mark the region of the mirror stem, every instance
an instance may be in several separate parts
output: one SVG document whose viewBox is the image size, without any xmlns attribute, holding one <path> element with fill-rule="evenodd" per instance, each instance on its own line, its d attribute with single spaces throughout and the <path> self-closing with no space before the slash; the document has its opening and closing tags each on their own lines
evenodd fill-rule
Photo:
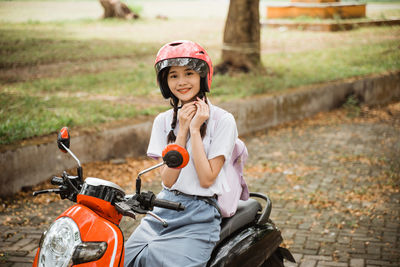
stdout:
<svg viewBox="0 0 400 267">
<path fill-rule="evenodd" d="M 81 164 L 78 158 L 74 155 L 70 149 L 66 147 L 62 142 L 61 144 L 66 151 L 77 161 L 79 168 L 81 168 Z"/>
<path fill-rule="evenodd" d="M 150 171 L 159 167 L 160 167 L 166 163 L 164 162 L 160 162 L 160 163 L 142 171 L 138 174 L 136 181 L 136 194 L 140 194 L 141 182 L 141 178 L 140 180 L 141 175 L 142 175 Z"/>
<path fill-rule="evenodd" d="M 77 175 L 81 183 L 83 183 L 83 170 L 81 166 L 80 165 L 77 169 Z"/>
</svg>

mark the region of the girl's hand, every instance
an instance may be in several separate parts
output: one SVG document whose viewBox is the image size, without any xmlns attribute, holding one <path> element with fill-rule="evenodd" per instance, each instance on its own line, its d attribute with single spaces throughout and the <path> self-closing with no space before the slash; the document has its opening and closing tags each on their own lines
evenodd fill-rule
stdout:
<svg viewBox="0 0 400 267">
<path fill-rule="evenodd" d="M 178 113 L 179 125 L 179 129 L 181 129 L 185 131 L 186 132 L 189 130 L 190 124 L 192 120 L 195 115 L 196 111 L 196 107 L 194 103 L 195 102 L 190 102 L 183 105 L 181 109 L 180 109 Z"/>
<path fill-rule="evenodd" d="M 199 131 L 202 124 L 209 118 L 210 110 L 209 112 L 209 107 L 208 105 L 204 100 L 197 97 L 197 100 L 193 102 L 195 105 L 197 109 L 195 114 L 190 124 L 190 131 L 191 133 L 194 131 Z"/>
</svg>

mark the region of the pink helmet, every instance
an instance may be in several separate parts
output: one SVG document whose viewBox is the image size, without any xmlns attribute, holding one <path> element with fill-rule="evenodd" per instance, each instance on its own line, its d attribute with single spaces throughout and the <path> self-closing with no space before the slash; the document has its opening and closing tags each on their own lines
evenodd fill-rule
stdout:
<svg viewBox="0 0 400 267">
<path fill-rule="evenodd" d="M 157 81 L 160 87 L 161 92 L 164 98 L 171 98 L 171 92 L 168 86 L 166 77 L 168 76 L 163 71 L 165 68 L 173 66 L 187 66 L 199 73 L 201 78 L 200 85 L 201 90 L 208 92 L 210 91 L 213 72 L 212 62 L 206 51 L 198 44 L 194 42 L 185 40 L 179 40 L 167 44 L 159 49 L 155 62 L 155 68 L 157 76 Z"/>
</svg>

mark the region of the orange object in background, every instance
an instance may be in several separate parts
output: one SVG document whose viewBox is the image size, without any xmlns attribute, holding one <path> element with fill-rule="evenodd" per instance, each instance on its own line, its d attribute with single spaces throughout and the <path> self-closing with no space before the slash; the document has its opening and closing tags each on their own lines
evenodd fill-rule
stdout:
<svg viewBox="0 0 400 267">
<path fill-rule="evenodd" d="M 343 19 L 358 18 L 362 18 L 366 16 L 366 4 L 357 2 L 353 3 L 348 2 L 344 3 L 341 3 L 340 0 L 291 0 L 291 3 L 274 4 L 267 6 L 267 19 L 277 19 L 294 18 L 298 17 L 303 16 L 327 19 L 332 18 L 338 17 Z"/>
<path fill-rule="evenodd" d="M 291 0 L 292 3 L 329 3 L 340 2 L 340 0 Z"/>
<path fill-rule="evenodd" d="M 290 18 L 294 18 L 302 16 L 314 17 L 321 18 L 335 18 L 336 15 L 343 19 L 356 18 L 360 18 L 365 17 L 366 13 L 366 4 L 340 4 L 336 3 L 332 4 L 291 4 L 284 6 L 267 6 L 267 19 Z"/>
</svg>

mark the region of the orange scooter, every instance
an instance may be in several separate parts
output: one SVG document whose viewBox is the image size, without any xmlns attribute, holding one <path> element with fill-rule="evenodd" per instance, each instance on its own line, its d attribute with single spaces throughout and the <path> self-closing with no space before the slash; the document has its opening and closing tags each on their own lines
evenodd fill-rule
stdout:
<svg viewBox="0 0 400 267">
<path fill-rule="evenodd" d="M 174 168 L 183 168 L 188 163 L 189 155 L 185 149 L 175 144 L 168 145 L 163 152 L 163 162 L 158 164 L 139 173 L 136 183 L 136 192 L 134 196 L 126 197 L 123 189 L 118 185 L 108 181 L 97 178 L 87 178 L 83 181 L 81 164 L 77 157 L 69 150 L 70 138 L 68 130 L 65 126 L 59 133 L 57 142 L 60 150 L 73 156 L 78 163 L 77 176 L 71 176 L 64 171 L 62 177 L 52 177 L 51 184 L 60 186 L 56 189 L 51 189 L 34 192 L 34 196 L 45 193 L 58 193 L 62 199 L 68 199 L 77 203 L 69 208 L 58 217 L 46 232 L 42 235 L 34 261 L 33 266 L 69 266 L 73 265 L 86 266 L 122 266 L 124 261 L 124 237 L 118 226 L 123 216 L 136 217 L 136 213 L 149 214 L 159 219 L 166 228 L 168 223 L 151 212 L 155 206 L 179 211 L 185 208 L 179 203 L 157 199 L 153 192 L 140 192 L 141 183 L 140 176 L 165 164 Z"/>
<path fill-rule="evenodd" d="M 183 148 L 175 144 L 168 145 L 163 152 L 163 162 L 140 172 L 136 180 L 136 191 L 134 195 L 126 195 L 123 189 L 116 184 L 102 179 L 89 177 L 84 180 L 82 169 L 79 159 L 69 150 L 70 138 L 68 130 L 65 126 L 59 133 L 57 141 L 59 149 L 71 155 L 78 162 L 77 175 L 73 176 L 63 172 L 62 177 L 52 177 L 51 183 L 59 188 L 36 191 L 34 195 L 46 193 L 58 193 L 62 199 L 68 199 L 76 203 L 61 214 L 41 237 L 33 266 L 49 266 L 54 267 L 63 266 L 123 266 L 124 260 L 124 237 L 118 225 L 124 215 L 136 219 L 136 214 L 148 214 L 155 217 L 164 227 L 168 227 L 168 223 L 152 212 L 154 207 L 160 207 L 180 211 L 186 208 L 180 203 L 157 199 L 153 192 L 141 192 L 141 175 L 157 168 L 165 164 L 172 168 L 183 168 L 189 161 L 188 152 Z M 250 199 L 246 201 L 240 201 L 236 213 L 233 217 L 222 219 L 220 239 L 213 251 L 207 266 L 253 266 L 276 267 L 284 266 L 284 259 L 296 262 L 288 249 L 280 247 L 282 240 L 281 232 L 269 218 L 272 207 L 271 201 L 266 195 L 258 193 L 250 193 Z M 258 199 L 263 199 L 266 203 L 263 209 Z"/>
</svg>

